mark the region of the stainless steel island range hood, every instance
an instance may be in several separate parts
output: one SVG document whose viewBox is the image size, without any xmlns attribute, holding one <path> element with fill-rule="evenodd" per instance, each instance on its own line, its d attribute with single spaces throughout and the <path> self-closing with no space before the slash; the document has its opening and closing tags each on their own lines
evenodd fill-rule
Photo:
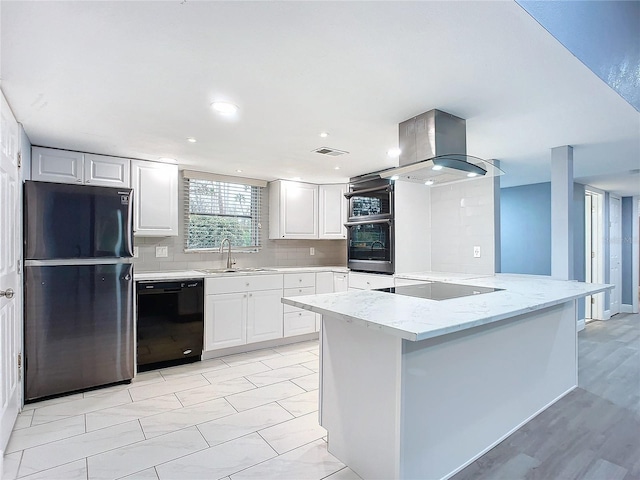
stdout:
<svg viewBox="0 0 640 480">
<path fill-rule="evenodd" d="M 479 178 L 496 176 L 505 173 L 489 161 L 466 155 L 466 120 L 442 111 L 434 109 L 402 122 L 399 126 L 399 145 L 401 152 L 398 167 L 379 172 L 380 177 L 396 180 L 403 180 L 430 185 L 439 185 Z"/>
</svg>

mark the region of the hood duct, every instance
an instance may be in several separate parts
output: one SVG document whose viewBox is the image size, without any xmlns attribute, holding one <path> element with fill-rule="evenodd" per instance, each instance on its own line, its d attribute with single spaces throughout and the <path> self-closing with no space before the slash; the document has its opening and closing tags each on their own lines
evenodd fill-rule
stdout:
<svg viewBox="0 0 640 480">
<path fill-rule="evenodd" d="M 403 180 L 430 185 L 438 185 L 456 182 L 472 178 L 491 177 L 503 174 L 503 172 L 489 161 L 466 155 L 466 121 L 448 113 L 435 109 L 400 123 L 399 128 L 399 146 L 401 150 L 399 167 L 379 172 L 381 177 L 396 180 Z"/>
</svg>

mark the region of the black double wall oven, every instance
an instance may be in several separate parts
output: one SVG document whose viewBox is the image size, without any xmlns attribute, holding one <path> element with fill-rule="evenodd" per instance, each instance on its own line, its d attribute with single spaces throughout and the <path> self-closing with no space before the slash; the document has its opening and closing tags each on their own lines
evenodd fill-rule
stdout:
<svg viewBox="0 0 640 480">
<path fill-rule="evenodd" d="M 393 182 L 380 178 L 376 175 L 374 179 L 369 176 L 351 178 L 349 193 L 345 194 L 349 202 L 349 212 L 347 224 L 348 266 L 351 270 L 356 271 L 394 274 L 394 187 Z"/>
</svg>

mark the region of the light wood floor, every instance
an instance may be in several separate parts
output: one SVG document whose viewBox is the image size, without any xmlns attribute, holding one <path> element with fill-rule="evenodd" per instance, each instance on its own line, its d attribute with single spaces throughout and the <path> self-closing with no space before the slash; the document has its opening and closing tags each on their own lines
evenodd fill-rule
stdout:
<svg viewBox="0 0 640 480">
<path fill-rule="evenodd" d="M 585 480 L 640 480 L 640 314 L 620 314 L 605 322 L 597 321 L 587 324 L 586 329 L 579 333 L 579 381 L 576 389 L 452 478 L 456 480 L 506 480 L 527 479 L 562 480 L 566 479 Z"/>
</svg>

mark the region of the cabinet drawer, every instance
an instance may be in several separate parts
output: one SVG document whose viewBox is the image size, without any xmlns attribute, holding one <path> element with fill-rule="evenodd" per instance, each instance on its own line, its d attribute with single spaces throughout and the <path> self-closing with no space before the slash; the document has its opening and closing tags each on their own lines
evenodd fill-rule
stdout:
<svg viewBox="0 0 640 480">
<path fill-rule="evenodd" d="M 390 275 L 366 274 L 350 272 L 349 274 L 348 283 L 349 288 L 362 289 L 369 289 L 388 288 L 394 286 L 394 277 Z"/>
<path fill-rule="evenodd" d="M 302 287 L 300 288 L 285 288 L 283 296 L 286 297 L 291 297 L 305 295 L 311 295 L 315 294 L 315 287 Z M 296 307 L 290 305 L 284 304 L 284 313 L 291 312 L 297 312 L 301 310 Z"/>
<path fill-rule="evenodd" d="M 286 337 L 316 332 L 316 315 L 312 312 L 298 310 L 297 312 L 284 313 L 284 336 Z"/>
<path fill-rule="evenodd" d="M 284 274 L 284 288 L 307 287 L 315 287 L 315 273 L 299 273 L 295 274 Z"/>
<path fill-rule="evenodd" d="M 205 278 L 205 294 L 211 294 L 228 293 L 262 290 L 271 290 L 282 289 L 283 283 L 283 278 L 281 274 L 273 274 L 269 275 L 231 276 L 210 278 Z"/>
</svg>

